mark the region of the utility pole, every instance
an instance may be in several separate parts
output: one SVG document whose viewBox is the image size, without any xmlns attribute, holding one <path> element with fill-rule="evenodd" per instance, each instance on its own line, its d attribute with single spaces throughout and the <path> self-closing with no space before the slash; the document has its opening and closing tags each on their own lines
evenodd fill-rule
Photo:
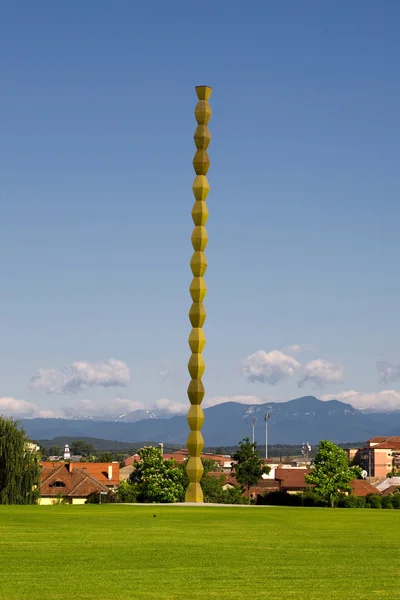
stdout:
<svg viewBox="0 0 400 600">
<path fill-rule="evenodd" d="M 257 421 L 256 417 L 253 417 L 252 420 L 252 442 L 254 446 L 255 440 L 255 429 L 256 421 Z"/>
<path fill-rule="evenodd" d="M 266 426 L 265 435 L 265 447 L 266 445 L 265 452 L 265 458 L 268 459 L 268 422 L 270 418 L 270 413 L 266 413 L 265 416 L 265 428 Z"/>
</svg>

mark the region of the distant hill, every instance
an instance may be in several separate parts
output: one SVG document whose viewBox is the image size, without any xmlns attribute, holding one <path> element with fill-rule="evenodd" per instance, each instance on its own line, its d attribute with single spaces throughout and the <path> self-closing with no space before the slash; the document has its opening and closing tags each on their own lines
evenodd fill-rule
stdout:
<svg viewBox="0 0 400 600">
<path fill-rule="evenodd" d="M 304 441 L 308 441 L 312 444 L 318 443 L 321 439 L 328 439 L 337 443 L 344 443 L 367 439 L 375 435 L 400 435 L 400 412 L 365 414 L 348 404 L 335 400 L 323 402 L 312 396 L 307 396 L 281 403 L 268 403 L 261 405 L 245 405 L 238 403 L 229 402 L 205 409 L 205 421 L 202 431 L 206 446 L 234 446 L 244 437 L 251 437 L 251 420 L 254 415 L 257 419 L 255 433 L 256 441 L 260 444 L 265 444 L 265 429 L 264 416 L 266 412 L 270 412 L 269 431 L 269 444 L 300 444 Z M 89 437 L 133 444 L 149 440 L 173 444 L 185 444 L 188 432 L 186 416 L 177 416 L 166 419 L 153 416 L 138 421 L 128 422 L 97 421 L 92 419 L 24 419 L 21 423 L 30 437 L 36 440 L 53 440 L 57 437 L 64 439 L 83 439 Z"/>
</svg>

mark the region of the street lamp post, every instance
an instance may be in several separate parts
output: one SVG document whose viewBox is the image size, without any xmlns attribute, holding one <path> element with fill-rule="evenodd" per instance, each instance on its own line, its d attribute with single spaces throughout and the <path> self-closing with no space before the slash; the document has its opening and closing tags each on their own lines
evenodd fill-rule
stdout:
<svg viewBox="0 0 400 600">
<path fill-rule="evenodd" d="M 270 418 L 270 413 L 266 413 L 265 416 L 265 428 L 266 426 L 265 435 L 265 447 L 266 445 L 265 452 L 265 458 L 268 459 L 268 422 Z"/>
<path fill-rule="evenodd" d="M 253 417 L 252 420 L 252 442 L 254 446 L 255 440 L 255 429 L 256 421 L 257 421 L 256 417 Z"/>
</svg>

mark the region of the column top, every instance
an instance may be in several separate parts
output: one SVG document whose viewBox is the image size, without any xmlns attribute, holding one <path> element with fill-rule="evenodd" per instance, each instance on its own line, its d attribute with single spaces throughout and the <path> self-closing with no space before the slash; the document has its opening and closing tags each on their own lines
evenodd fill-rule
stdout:
<svg viewBox="0 0 400 600">
<path fill-rule="evenodd" d="M 204 85 L 200 85 L 202 86 L 196 86 L 195 88 L 197 96 L 199 100 L 208 100 L 211 95 L 212 91 L 212 87 Z"/>
</svg>

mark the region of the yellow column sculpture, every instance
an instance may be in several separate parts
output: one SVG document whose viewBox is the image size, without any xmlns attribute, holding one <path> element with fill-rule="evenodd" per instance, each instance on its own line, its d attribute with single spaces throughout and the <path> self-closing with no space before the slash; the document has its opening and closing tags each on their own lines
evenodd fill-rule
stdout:
<svg viewBox="0 0 400 600">
<path fill-rule="evenodd" d="M 195 110 L 195 116 L 198 124 L 194 136 L 195 145 L 197 150 L 193 160 L 193 164 L 196 175 L 192 188 L 195 199 L 192 211 L 194 227 L 191 239 L 194 251 L 190 262 L 193 278 L 190 287 L 190 293 L 193 301 L 189 314 L 192 329 L 189 338 L 189 344 L 192 354 L 189 360 L 188 367 L 191 379 L 188 389 L 188 395 L 191 405 L 187 416 L 190 432 L 187 441 L 187 446 L 190 456 L 187 465 L 187 472 L 189 480 L 189 485 L 186 492 L 186 502 L 203 503 L 203 494 L 200 482 L 203 472 L 201 454 L 204 447 L 204 441 L 200 430 L 204 421 L 204 415 L 201 404 L 205 394 L 202 378 L 205 369 L 205 365 L 202 353 L 206 342 L 204 333 L 202 328 L 206 317 L 206 313 L 203 303 L 206 293 L 206 285 L 203 277 L 207 268 L 207 260 L 204 253 L 208 240 L 207 232 L 205 227 L 208 217 L 208 211 L 206 200 L 210 187 L 206 176 L 210 163 L 207 151 L 211 138 L 209 130 L 207 126 L 212 114 L 208 100 L 213 88 L 206 86 L 196 86 L 196 92 L 198 100 Z"/>
</svg>

